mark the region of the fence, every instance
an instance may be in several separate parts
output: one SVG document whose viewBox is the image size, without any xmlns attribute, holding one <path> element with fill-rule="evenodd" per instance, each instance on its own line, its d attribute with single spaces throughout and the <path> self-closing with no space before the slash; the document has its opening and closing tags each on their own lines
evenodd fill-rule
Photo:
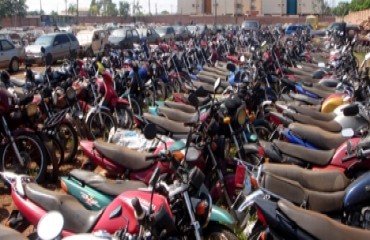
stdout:
<svg viewBox="0 0 370 240">
<path fill-rule="evenodd" d="M 158 15 L 154 16 L 135 17 L 137 18 L 135 19 L 132 17 L 122 18 L 124 17 L 94 17 L 90 16 L 84 17 L 79 17 L 78 21 L 81 24 L 92 24 L 113 23 L 111 22 L 120 23 L 131 23 L 135 21 L 133 20 L 140 21 L 146 23 L 158 23 L 173 24 L 177 23 L 188 24 L 192 22 L 195 23 L 200 23 L 211 24 L 215 23 L 226 24 L 241 24 L 245 19 L 252 20 L 258 20 L 262 24 L 289 23 L 298 23 L 305 22 L 305 17 L 291 16 L 257 16 L 253 17 L 241 16 L 219 15 L 220 16 L 206 15 Z M 23 26 L 40 26 L 40 17 L 34 17 L 31 18 L 27 17 L 13 17 L 11 18 L 2 18 L 0 22 L 2 27 Z M 324 22 L 331 22 L 335 21 L 335 17 L 320 17 L 319 21 Z"/>
<path fill-rule="evenodd" d="M 369 19 L 370 15 L 370 9 L 368 9 L 366 10 L 354 12 L 351 12 L 343 18 L 336 18 L 337 21 L 341 21 L 342 19 L 346 22 L 355 24 L 359 24 L 363 21 Z"/>
</svg>

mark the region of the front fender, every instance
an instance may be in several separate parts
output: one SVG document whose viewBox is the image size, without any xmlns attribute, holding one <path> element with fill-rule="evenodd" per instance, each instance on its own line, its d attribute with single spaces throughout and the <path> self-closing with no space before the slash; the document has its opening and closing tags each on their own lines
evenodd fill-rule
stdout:
<svg viewBox="0 0 370 240">
<path fill-rule="evenodd" d="M 213 205 L 212 207 L 210 219 L 210 222 L 216 222 L 220 224 L 225 225 L 230 227 L 236 224 L 236 221 L 229 212 L 218 206 Z"/>
<path fill-rule="evenodd" d="M 91 115 L 95 113 L 100 109 L 100 111 L 106 111 L 110 112 L 110 109 L 107 107 L 99 105 L 100 106 L 96 107 L 95 106 L 90 108 L 88 113 L 87 114 L 85 121 L 87 123 L 89 118 L 90 118 Z"/>
</svg>

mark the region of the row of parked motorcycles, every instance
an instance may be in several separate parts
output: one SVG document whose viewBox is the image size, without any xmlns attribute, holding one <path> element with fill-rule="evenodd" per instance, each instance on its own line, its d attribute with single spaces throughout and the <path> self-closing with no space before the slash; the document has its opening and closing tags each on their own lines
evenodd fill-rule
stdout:
<svg viewBox="0 0 370 240">
<path fill-rule="evenodd" d="M 368 203 L 370 179 L 368 157 L 370 150 L 368 102 L 368 53 L 360 65 L 353 54 L 354 39 L 335 46 L 329 51 L 314 46 L 304 34 L 282 39 L 276 34 L 265 32 L 220 35 L 207 39 L 196 39 L 171 45 L 163 44 L 149 47 L 139 46 L 127 52 L 114 50 L 108 57 L 79 60 L 74 57 L 64 62 L 60 70 L 53 70 L 45 58 L 45 72 L 37 73 L 27 66 L 24 82 L 14 80 L 5 72 L 1 73 L 2 148 L 0 161 L 1 177 L 10 188 L 13 201 L 17 209 L 8 217 L 7 226 L 22 232 L 30 225 L 37 226 L 37 232 L 30 234 L 29 239 L 83 239 L 204 239 L 368 239 L 369 212 Z M 74 169 L 65 176 L 60 176 L 61 193 L 47 189 L 39 184 L 59 178 L 58 169 L 62 163 L 74 161 L 79 147 L 86 158 L 81 169 Z M 126 131 L 122 140 L 128 141 L 129 133 L 139 137 L 145 150 L 113 142 L 111 138 L 121 131 Z M 0 232 L 21 238 L 9 229 L 1 227 Z M 93 172 L 98 166 L 108 173 L 104 176 Z"/>
</svg>

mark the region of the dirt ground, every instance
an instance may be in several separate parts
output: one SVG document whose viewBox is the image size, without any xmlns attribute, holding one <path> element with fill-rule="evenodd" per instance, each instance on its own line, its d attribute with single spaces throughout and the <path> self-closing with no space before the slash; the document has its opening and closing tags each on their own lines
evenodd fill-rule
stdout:
<svg viewBox="0 0 370 240">
<path fill-rule="evenodd" d="M 4 225 L 12 210 L 16 209 L 14 204 L 10 195 L 10 189 L 0 180 L 0 223 Z M 74 163 L 62 165 L 59 169 L 59 176 L 65 175 L 73 169 L 76 168 L 80 168 L 81 164 L 83 160 L 83 156 L 81 152 L 78 152 L 77 157 Z M 60 190 L 59 186 L 59 182 L 46 181 L 43 186 L 47 188 L 53 190 L 58 191 Z M 12 78 L 16 78 L 24 81 L 24 67 L 21 67 L 20 71 L 16 74 L 12 74 Z M 43 71 L 44 67 L 33 66 L 35 67 L 31 68 L 35 71 Z M 33 227 L 29 227 L 24 233 L 24 235 L 27 235 L 33 231 Z M 52 67 L 58 67 L 57 65 Z"/>
</svg>

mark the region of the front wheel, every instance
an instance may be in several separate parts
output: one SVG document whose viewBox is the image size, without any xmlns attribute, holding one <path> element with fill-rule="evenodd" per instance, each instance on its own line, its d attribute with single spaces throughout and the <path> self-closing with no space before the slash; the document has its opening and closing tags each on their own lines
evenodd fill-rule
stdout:
<svg viewBox="0 0 370 240">
<path fill-rule="evenodd" d="M 105 110 L 101 110 L 95 112 L 91 114 L 87 120 L 87 127 L 88 131 L 90 134 L 90 139 L 100 139 L 104 141 L 107 141 L 109 137 L 109 134 L 112 128 L 117 129 L 117 123 L 115 119 L 111 113 L 109 111 Z"/>
<path fill-rule="evenodd" d="M 211 224 L 213 225 L 209 225 L 205 230 L 204 235 L 204 239 L 207 240 L 214 240 L 212 239 L 219 240 L 238 240 L 238 238 L 231 230 L 226 227 L 219 224 Z"/>
<path fill-rule="evenodd" d="M 25 174 L 30 176 L 34 178 L 36 182 L 41 183 L 45 178 L 47 167 L 47 161 L 48 157 L 46 152 L 45 147 L 41 141 L 36 135 L 29 133 L 23 133 L 15 137 L 14 138 L 15 147 L 19 150 L 20 155 L 24 162 L 24 166 L 22 166 L 18 159 L 16 154 L 11 143 L 9 142 L 5 145 L 0 153 L 0 170 L 13 172 L 17 174 Z"/>
<path fill-rule="evenodd" d="M 133 126 L 133 121 L 134 123 L 133 116 L 133 115 L 130 109 L 125 106 L 117 106 L 116 109 L 115 114 L 117 118 L 118 126 L 121 127 L 125 129 L 131 129 Z"/>
</svg>

